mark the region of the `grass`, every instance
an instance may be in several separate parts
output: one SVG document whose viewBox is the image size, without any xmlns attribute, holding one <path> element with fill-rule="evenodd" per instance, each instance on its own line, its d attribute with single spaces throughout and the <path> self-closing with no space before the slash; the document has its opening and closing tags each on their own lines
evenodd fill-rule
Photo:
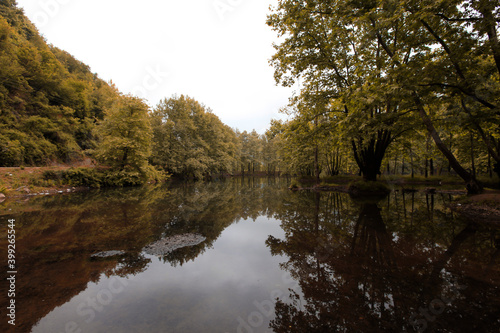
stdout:
<svg viewBox="0 0 500 333">
<path fill-rule="evenodd" d="M 384 196 L 392 192 L 385 182 L 379 181 L 368 181 L 360 180 L 355 182 L 354 182 L 349 185 L 349 193 L 355 196 L 363 197 L 364 196 Z"/>
<path fill-rule="evenodd" d="M 70 167 L 57 166 L 59 167 L 32 167 L 0 168 L 0 192 L 7 196 L 12 195 L 21 195 L 26 192 L 21 190 L 28 189 L 31 193 L 41 192 L 48 189 L 62 187 L 62 182 L 50 179 L 46 179 L 44 175 L 47 171 L 54 172 L 61 172 L 69 169 Z"/>
<path fill-rule="evenodd" d="M 464 204 L 471 204 L 477 206 L 484 206 L 493 208 L 498 209 L 500 208 L 500 191 L 496 190 L 486 190 L 484 193 L 476 195 L 465 197 L 460 199 L 457 203 Z"/>
<path fill-rule="evenodd" d="M 381 175 L 376 183 L 380 183 L 402 185 L 441 186 L 446 187 L 446 185 L 451 186 L 454 190 L 456 186 L 463 186 L 465 189 L 465 183 L 460 177 L 452 175 L 437 175 L 426 177 L 422 175 L 416 175 L 412 178 L 411 175 Z M 346 187 L 355 183 L 362 181 L 362 177 L 358 175 L 339 175 L 335 176 L 321 177 L 320 187 Z M 292 188 L 309 188 L 316 182 L 316 178 L 311 176 L 301 176 L 292 180 Z M 481 181 L 485 188 L 500 189 L 500 181 L 496 175 L 493 178 L 486 175 L 480 175 L 477 180 Z M 363 191 L 370 191 L 371 189 L 364 185 L 360 185 Z"/>
</svg>

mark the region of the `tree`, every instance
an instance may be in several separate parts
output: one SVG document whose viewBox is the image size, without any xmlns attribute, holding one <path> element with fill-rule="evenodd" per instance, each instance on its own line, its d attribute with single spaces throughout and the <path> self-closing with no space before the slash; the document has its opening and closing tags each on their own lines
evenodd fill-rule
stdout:
<svg viewBox="0 0 500 333">
<path fill-rule="evenodd" d="M 105 108 L 108 108 L 119 95 L 117 90 L 90 71 L 89 67 L 76 59 L 68 53 L 47 44 L 36 28 L 16 5 L 15 1 L 1 1 L 0 7 L 0 166 L 43 165 L 54 162 L 63 163 L 71 163 L 85 158 L 85 151 L 95 147 L 96 139 L 93 134 L 96 121 L 103 118 Z"/>
<path fill-rule="evenodd" d="M 467 171 L 444 143 L 432 117 L 431 112 L 444 103 L 448 103 L 448 107 L 461 101 L 463 108 L 460 113 L 467 113 L 480 132 L 480 122 L 491 117 L 491 112 L 498 114 L 495 98 L 488 96 L 492 91 L 498 91 L 497 84 L 498 70 L 493 70 L 492 56 L 489 61 L 484 55 L 488 44 L 492 46 L 491 50 L 495 53 L 495 34 L 491 30 L 489 44 L 484 37 L 484 26 L 498 5 L 497 1 L 476 1 L 445 1 L 441 2 L 425 1 L 409 1 L 405 3 L 402 10 L 395 9 L 398 7 L 387 5 L 396 2 L 386 1 L 384 6 L 372 6 L 370 13 L 373 31 L 382 43 L 384 52 L 390 57 L 394 64 L 394 70 L 391 74 L 413 100 L 415 109 L 437 147 L 448 160 L 451 166 L 466 183 L 469 193 L 477 193 L 482 191 L 482 186 L 471 172 Z M 391 44 L 385 36 L 390 35 L 393 30 L 387 26 L 387 22 L 398 22 L 400 27 L 408 32 L 398 40 L 398 44 Z M 481 118 L 478 113 L 474 116 L 467 109 L 464 99 L 474 103 L 478 107 L 483 109 Z M 496 127 L 498 131 L 498 119 Z"/>
<path fill-rule="evenodd" d="M 330 1 L 281 1 L 267 21 L 286 40 L 277 47 L 277 52 L 272 60 L 277 81 L 289 86 L 299 78 L 305 81 L 305 90 L 318 89 L 338 105 L 332 112 L 345 112 L 346 131 L 353 130 L 351 136 L 356 159 L 366 179 L 374 179 L 373 174 L 380 171 L 379 163 L 390 142 L 414 126 L 416 118 L 426 128 L 439 150 L 448 160 L 450 165 L 465 181 L 470 193 L 481 192 L 482 186 L 447 147 L 440 135 L 436 115 L 444 109 L 455 109 L 457 118 L 467 120 L 462 123 L 464 127 L 473 127 L 488 148 L 489 155 L 496 159 L 499 155 L 499 103 L 500 45 L 497 34 L 498 1 L 447 0 L 438 2 L 429 0 L 390 0 L 365 2 L 346 0 Z M 413 122 L 407 129 L 403 126 L 409 122 Z"/>
<path fill-rule="evenodd" d="M 275 46 L 277 51 L 271 61 L 275 69 L 275 79 L 286 87 L 299 80 L 305 84 L 298 98 L 306 102 L 309 114 L 305 118 L 307 122 L 322 116 L 329 115 L 330 128 L 344 133 L 345 139 L 351 142 L 354 157 L 363 175 L 366 180 L 375 180 L 380 171 L 381 163 L 387 149 L 394 139 L 406 131 L 411 125 L 406 117 L 408 109 L 402 100 L 401 90 L 388 74 L 392 67 L 391 59 L 383 53 L 380 39 L 349 12 L 355 4 L 348 1 L 310 2 L 280 1 L 278 6 L 268 18 L 268 24 L 286 39 L 279 45 Z M 368 9 L 367 4 L 360 4 L 359 16 L 365 15 Z"/>
<path fill-rule="evenodd" d="M 180 97 L 174 97 L 161 101 L 154 110 L 152 116 L 154 140 L 153 138 L 154 152 L 151 158 L 152 163 L 161 167 L 166 171 L 181 178 L 190 178 L 201 179 L 210 177 L 212 173 L 221 173 L 228 172 L 233 167 L 236 157 L 236 138 L 234 133 L 228 126 L 223 124 L 217 116 L 209 109 L 190 97 L 181 95 Z"/>
<path fill-rule="evenodd" d="M 110 167 L 112 171 L 117 173 L 126 178 L 126 173 L 130 173 L 131 177 L 135 178 L 137 183 L 143 182 L 152 175 L 154 171 L 147 161 L 151 153 L 151 146 L 152 134 L 149 113 L 149 107 L 139 98 L 128 95 L 126 96 L 121 96 L 106 113 L 104 120 L 100 122 L 96 130 L 100 142 L 95 152 L 96 159 L 105 165 Z"/>
</svg>

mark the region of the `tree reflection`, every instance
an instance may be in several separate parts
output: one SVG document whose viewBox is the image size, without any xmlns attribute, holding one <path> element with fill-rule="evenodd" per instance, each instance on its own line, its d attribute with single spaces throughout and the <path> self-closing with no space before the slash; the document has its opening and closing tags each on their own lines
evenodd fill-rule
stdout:
<svg viewBox="0 0 500 333">
<path fill-rule="evenodd" d="M 177 267 L 195 259 L 213 246 L 224 230 L 235 221 L 265 216 L 280 220 L 284 233 L 283 239 L 269 237 L 267 244 L 272 254 L 286 255 L 287 261 L 280 265 L 299 283 L 301 290 L 295 290 L 289 303 L 276 303 L 276 317 L 270 326 L 277 332 L 415 331 L 425 326 L 428 330 L 483 331 L 499 330 L 500 302 L 498 298 L 500 282 L 498 230 L 457 220 L 446 207 L 452 197 L 431 194 L 395 192 L 380 202 L 374 201 L 355 202 L 343 193 L 291 192 L 278 182 L 247 178 L 219 182 L 100 191 L 64 196 L 38 198 L 26 203 L 15 203 L 0 212 L 0 219 L 15 218 L 18 229 L 19 267 L 28 267 L 18 281 L 19 318 L 23 318 L 20 330 L 29 331 L 34 324 L 53 309 L 64 304 L 87 288 L 89 282 L 98 282 L 102 275 L 128 277 L 147 270 L 149 259 L 140 251 L 148 244 L 163 238 L 190 233 L 201 234 L 206 240 L 200 244 L 175 250 L 160 259 L 167 264 Z M 100 261 L 89 261 L 91 253 L 120 249 L 128 254 L 124 257 Z M 1 237 L 0 246 L 6 248 L 6 237 Z M 444 304 L 445 312 L 433 307 Z"/>
<path fill-rule="evenodd" d="M 499 299 L 492 294 L 499 289 L 498 277 L 493 277 L 491 270 L 499 272 L 498 264 L 492 268 L 490 258 L 483 258 L 480 263 L 470 264 L 467 253 L 472 245 L 478 250 L 472 239 L 479 233 L 478 225 L 464 224 L 458 233 L 442 230 L 443 238 L 436 238 L 436 225 L 445 225 L 439 220 L 443 215 L 433 197 L 424 197 L 422 202 L 399 200 L 403 206 L 411 207 L 412 211 L 401 213 L 397 198 L 383 210 L 380 203 L 372 201 L 352 203 L 358 210 L 357 214 L 347 207 L 329 205 L 331 194 L 326 194 L 327 198 L 322 200 L 317 193 L 308 197 L 308 211 L 284 212 L 280 214 L 286 235 L 284 240 L 269 237 L 267 244 L 273 254 L 287 255 L 289 260 L 281 265 L 300 283 L 301 293 L 295 291 L 290 294 L 292 301 L 287 303 L 277 300 L 275 310 L 276 316 L 269 326 L 276 332 L 365 332 L 437 331 L 445 328 L 451 331 L 459 331 L 463 328 L 488 332 L 498 331 L 500 324 L 496 319 L 484 322 L 470 319 L 476 315 L 491 318 L 498 314 Z M 383 219 L 391 220 L 397 215 L 404 217 L 411 215 L 411 220 L 420 224 L 411 228 L 403 224 L 387 226 Z M 481 304 L 470 305 L 467 300 L 474 291 L 484 294 Z M 471 282 L 470 278 L 483 278 L 486 272 L 490 278 L 479 286 Z M 422 240 L 411 236 L 408 230 L 417 231 L 417 235 L 426 235 Z M 334 216 L 343 215 L 343 220 L 325 219 L 325 216 Z M 434 239 L 435 244 L 429 244 L 426 239 Z M 416 207 L 425 207 L 420 212 Z M 489 230 L 480 230 L 488 235 Z"/>
<path fill-rule="evenodd" d="M 141 253 L 144 246 L 162 238 L 185 233 L 198 233 L 206 237 L 206 241 L 197 245 L 178 249 L 161 258 L 165 263 L 176 266 L 192 260 L 212 247 L 224 229 L 239 219 L 254 219 L 263 215 L 272 215 L 287 190 L 278 183 L 273 182 L 264 186 L 263 179 L 241 180 L 235 179 L 231 181 L 165 186 L 100 190 L 66 195 L 33 198 L 25 202 L 6 202 L 0 204 L 0 221 L 16 218 L 18 252 L 23 254 L 18 259 L 18 266 L 24 268 L 16 287 L 24 292 L 17 294 L 19 324 L 17 328 L 21 331 L 30 331 L 33 325 L 55 308 L 64 304 L 87 288 L 90 282 L 98 283 L 102 276 L 130 277 L 145 271 L 151 260 Z M 111 250 L 120 250 L 126 252 L 126 256 L 99 260 L 90 260 L 91 254 Z M 7 249 L 6 235 L 2 234 L 0 247 Z M 7 293 L 2 292 L 1 301 Z"/>
<path fill-rule="evenodd" d="M 117 265 L 110 270 L 104 273 L 108 277 L 113 276 L 117 276 L 125 278 L 129 276 L 136 275 L 145 271 L 151 261 L 149 258 L 145 258 L 143 254 L 128 254 L 119 260 Z"/>
</svg>

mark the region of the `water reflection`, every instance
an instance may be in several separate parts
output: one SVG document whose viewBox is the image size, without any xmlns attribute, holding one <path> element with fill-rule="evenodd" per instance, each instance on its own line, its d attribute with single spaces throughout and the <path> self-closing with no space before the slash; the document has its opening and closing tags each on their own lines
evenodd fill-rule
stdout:
<svg viewBox="0 0 500 333">
<path fill-rule="evenodd" d="M 110 190 L 32 199 L 28 202 L 9 202 L 1 204 L 0 221 L 4 226 L 8 218 L 15 218 L 18 230 L 18 282 L 16 332 L 150 332 L 269 332 L 292 332 L 463 331 L 497 332 L 500 328 L 499 231 L 458 219 L 447 207 L 452 199 L 450 195 L 396 192 L 378 201 L 355 201 L 341 193 L 291 192 L 276 179 L 245 178 L 220 182 L 134 189 Z M 183 234 L 199 234 L 207 239 L 196 245 L 177 249 L 159 258 L 142 253 L 144 246 L 160 239 Z M 92 253 L 120 249 L 126 256 L 90 261 Z M 1 322 L 0 329 L 5 332 L 14 331 Z M 0 302 L 4 305 L 6 292 L 1 290 Z M 0 246 L 6 248 L 4 229 Z"/>
<path fill-rule="evenodd" d="M 182 267 L 212 248 L 225 229 L 236 221 L 255 220 L 261 216 L 267 216 L 271 206 L 276 206 L 286 189 L 276 184 L 247 179 L 205 184 L 187 184 L 171 187 L 107 190 L 60 196 L 33 198 L 26 202 L 3 202 L 0 217 L 3 226 L 9 218 L 16 218 L 17 237 L 19 274 L 17 284 L 19 292 L 16 297 L 18 322 L 15 332 L 30 332 L 32 327 L 54 310 L 64 305 L 63 310 L 84 291 L 88 295 L 89 289 L 108 284 L 106 280 L 115 277 L 126 280 L 158 268 L 157 263 L 171 267 Z M 146 245 L 159 239 L 186 233 L 199 233 L 207 239 L 200 244 L 178 249 L 160 258 L 144 255 L 140 250 Z M 128 253 L 123 257 L 100 260 L 90 260 L 91 254 L 111 250 L 121 250 Z M 37 331 L 44 332 L 65 331 L 63 319 L 61 327 L 53 326 Z M 7 248 L 5 230 L 2 230 L 1 249 Z M 4 331 L 15 331 L 2 320 L 0 328 Z M 7 292 L 2 292 L 0 298 L 1 304 L 5 304 Z M 73 328 L 71 324 L 67 330 L 76 331 L 82 327 Z M 215 272 L 214 279 L 224 280 Z M 132 320 L 137 319 L 137 315 L 129 315 Z M 231 327 L 236 327 L 236 314 L 233 323 Z M 262 246 L 269 232 L 261 240 Z M 94 331 L 101 331 L 98 327 L 92 326 Z M 279 223 L 274 223 L 275 229 L 279 229 Z M 261 269 L 257 264 L 256 271 Z M 85 313 L 86 308 L 80 309 Z"/>
<path fill-rule="evenodd" d="M 404 331 L 457 332 L 498 332 L 500 328 L 499 272 L 498 249 L 491 240 L 498 236 L 498 231 L 456 219 L 445 207 L 451 198 L 443 195 L 424 195 L 397 193 L 379 202 L 350 202 L 342 199 L 343 195 L 333 193 L 315 194 L 295 198 L 295 204 L 299 209 L 279 215 L 286 234 L 284 239 L 269 238 L 267 242 L 273 254 L 288 255 L 290 259 L 281 265 L 300 282 L 303 297 L 292 292 L 293 302 L 278 301 L 275 309 L 276 317 L 270 324 L 274 332 L 400 332 Z M 312 207 L 305 214 L 302 207 Z"/>
</svg>

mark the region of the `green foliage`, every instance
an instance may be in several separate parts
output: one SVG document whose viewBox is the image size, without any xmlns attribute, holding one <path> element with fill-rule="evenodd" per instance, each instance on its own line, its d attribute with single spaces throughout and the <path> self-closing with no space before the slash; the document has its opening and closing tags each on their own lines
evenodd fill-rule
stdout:
<svg viewBox="0 0 500 333">
<path fill-rule="evenodd" d="M 218 174 L 231 171 L 236 159 L 237 139 L 232 129 L 225 125 L 207 108 L 192 98 L 181 95 L 180 97 L 174 97 L 161 101 L 152 113 L 152 124 L 154 136 L 153 141 L 153 154 L 151 158 L 152 164 L 159 166 L 169 173 L 182 178 L 202 179 L 214 174 Z"/>
<path fill-rule="evenodd" d="M 475 166 L 480 165 L 485 168 L 489 158 L 493 159 L 497 171 L 500 160 L 500 118 L 498 113 L 500 102 L 500 45 L 497 29 L 499 2 L 486 0 L 408 1 L 403 2 L 391 0 L 365 2 L 345 0 L 300 2 L 281 0 L 268 18 L 268 24 L 283 38 L 271 60 L 277 82 L 287 87 L 300 80 L 302 87 L 300 94 L 293 99 L 290 124 L 301 138 L 284 143 L 283 147 L 292 151 L 291 156 L 299 163 L 312 154 L 306 150 L 318 150 L 323 134 L 317 121 L 321 118 L 328 126 L 327 135 L 340 138 L 351 145 L 354 157 L 365 178 L 374 180 L 381 171 L 387 150 L 393 150 L 393 141 L 401 139 L 404 148 L 418 147 L 408 157 L 412 160 L 425 160 L 426 165 L 436 159 L 443 159 L 474 189 L 480 189 L 474 177 Z M 443 133 L 468 134 L 472 131 L 483 148 L 471 147 L 464 141 L 456 148 L 447 143 Z M 418 142 L 423 128 L 436 145 L 435 151 Z M 475 161 L 467 161 L 467 156 L 473 156 L 477 150 L 482 152 Z M 312 125 L 317 129 L 308 133 Z M 468 162 L 472 167 L 466 171 Z"/>
<path fill-rule="evenodd" d="M 98 148 L 94 151 L 94 155 L 98 161 L 110 168 L 106 176 L 106 183 L 113 186 L 125 186 L 142 184 L 152 177 L 156 177 L 154 170 L 149 164 L 148 160 L 151 154 L 152 134 L 149 112 L 149 108 L 141 99 L 130 96 L 123 96 L 115 102 L 111 108 L 107 110 L 104 120 L 100 122 L 96 130 L 96 134 L 100 140 Z"/>
<path fill-rule="evenodd" d="M 96 169 L 92 168 L 72 168 L 62 173 L 62 178 L 65 180 L 66 184 L 77 187 L 81 186 L 99 188 L 104 183 L 103 179 L 104 179 L 103 173 Z"/>
<path fill-rule="evenodd" d="M 166 177 L 152 167 L 148 166 L 145 174 L 127 165 L 124 169 L 108 168 L 90 168 L 86 167 L 72 168 L 62 171 L 48 170 L 43 172 L 41 179 L 42 181 L 39 185 L 47 186 L 47 184 L 58 185 L 68 185 L 78 187 L 89 187 L 93 188 L 108 187 L 123 187 L 143 185 L 146 181 L 157 182 L 164 180 Z"/>
<path fill-rule="evenodd" d="M 95 138 L 92 134 L 95 120 L 103 117 L 104 109 L 110 105 L 110 99 L 117 98 L 118 92 L 91 72 L 88 66 L 82 63 L 66 52 L 46 44 L 34 26 L 16 6 L 15 2 L 7 1 L 0 4 L 0 166 L 43 165 L 52 162 L 70 162 L 81 159 L 85 150 L 95 147 Z"/>
<path fill-rule="evenodd" d="M 47 170 L 43 172 L 41 178 L 44 180 L 62 180 L 64 177 L 65 179 L 65 172 L 61 171 L 51 170 Z"/>
</svg>

